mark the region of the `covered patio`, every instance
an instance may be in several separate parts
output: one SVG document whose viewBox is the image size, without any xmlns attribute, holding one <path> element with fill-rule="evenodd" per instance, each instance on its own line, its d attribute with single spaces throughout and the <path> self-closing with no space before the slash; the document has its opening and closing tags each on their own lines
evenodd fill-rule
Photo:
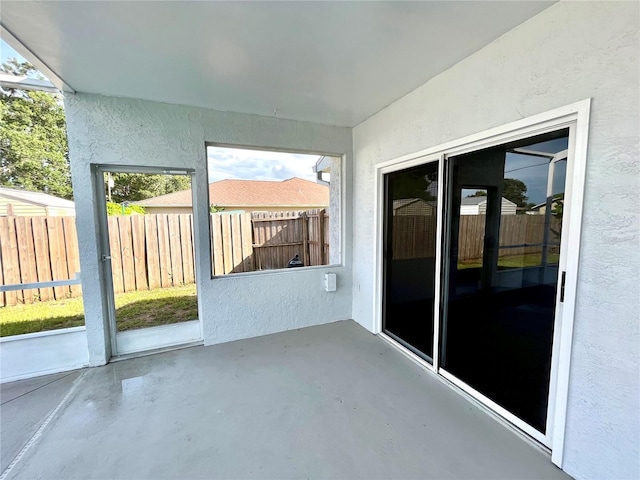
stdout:
<svg viewBox="0 0 640 480">
<path fill-rule="evenodd" d="M 2 385 L 3 417 L 2 468 L 18 453 L 20 459 L 4 478 L 266 478 L 481 478 L 504 479 L 525 478 L 570 479 L 529 442 L 386 343 L 350 320 L 207 347 L 195 347 L 117 362 L 102 367 Z M 14 447 L 24 444 L 37 426 L 37 440 L 18 452 Z"/>
<path fill-rule="evenodd" d="M 636 2 L 66 2 L 2 1 L 1 37 L 50 79 L 47 89 L 63 93 L 80 271 L 72 279 L 1 286 L 0 293 L 27 288 L 81 288 L 84 301 L 84 326 L 0 338 L 1 421 L 0 478 L 537 478 L 639 478 L 640 472 L 640 395 L 639 248 L 640 5 Z M 331 188 L 326 213 L 316 213 L 318 225 L 331 221 L 317 245 L 329 264 L 257 271 L 233 268 L 247 263 L 243 246 L 266 247 L 243 228 L 218 245 L 228 252 L 222 275 L 211 262 L 218 231 L 243 220 L 220 217 L 209 196 L 212 163 L 209 148 L 331 158 L 313 177 Z M 164 251 L 127 240 L 133 266 L 137 248 L 170 258 L 188 255 L 197 298 L 197 318 L 127 331 L 118 329 L 111 245 L 122 238 L 109 229 L 105 191 L 114 174 L 183 176 L 190 186 L 189 246 L 168 234 Z M 485 209 L 464 216 L 462 199 L 486 197 Z"/>
</svg>

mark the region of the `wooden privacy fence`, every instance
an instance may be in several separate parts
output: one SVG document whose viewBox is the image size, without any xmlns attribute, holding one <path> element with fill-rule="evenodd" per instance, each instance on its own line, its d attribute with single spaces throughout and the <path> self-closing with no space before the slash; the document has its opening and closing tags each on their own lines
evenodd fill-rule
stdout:
<svg viewBox="0 0 640 480">
<path fill-rule="evenodd" d="M 435 216 L 429 215 L 400 215 L 393 217 L 393 231 L 392 246 L 394 259 L 422 258 L 435 256 L 436 222 Z M 502 215 L 500 221 L 500 243 L 499 256 L 521 255 L 541 252 L 544 238 L 544 229 L 545 219 L 544 215 Z M 486 215 L 465 215 L 460 217 L 458 251 L 458 260 L 463 261 L 479 259 L 483 256 Z M 553 218 L 551 227 L 559 231 L 560 223 L 558 219 Z M 550 234 L 549 244 L 559 240 Z"/>
<path fill-rule="evenodd" d="M 162 288 L 194 283 L 195 279 L 192 214 L 159 214 L 152 215 L 108 216 L 108 224 L 113 284 L 115 293 Z"/>
<path fill-rule="evenodd" d="M 80 269 L 77 238 L 75 224 L 75 217 L 0 217 L 0 285 L 10 285 L 72 279 Z M 56 287 L 0 292 L 0 306 L 65 298 L 81 295 L 80 285 Z"/>
<path fill-rule="evenodd" d="M 326 265 L 329 259 L 329 216 L 324 208 L 299 212 L 294 211 L 269 213 L 264 212 L 231 214 L 212 214 L 211 225 L 212 269 L 215 275 L 273 269 L 286 268 L 288 263 L 295 255 L 299 255 L 305 266 Z"/>
<path fill-rule="evenodd" d="M 272 269 L 285 268 L 291 258 L 297 254 L 306 266 L 329 264 L 329 218 L 326 209 L 300 212 L 210 214 L 211 262 L 214 275 Z M 192 283 L 195 279 L 193 218 L 187 214 L 161 214 L 153 215 L 111 216 L 108 220 L 114 290 L 118 293 L 169 287 Z M 80 271 L 75 217 L 0 217 L 0 285 L 9 285 L 71 279 Z M 429 215 L 393 216 L 393 255 L 396 260 L 435 256 L 435 217 Z M 501 217 L 500 247 L 523 245 L 515 248 L 500 248 L 499 256 L 540 253 L 544 232 L 544 215 L 506 215 Z M 461 216 L 459 230 L 459 260 L 474 260 L 482 257 L 485 220 L 483 215 Z M 0 306 L 67 298 L 81 295 L 80 285 L 0 292 Z M 552 228 L 559 229 L 559 220 L 553 219 Z M 558 240 L 551 234 L 550 242 Z"/>
<path fill-rule="evenodd" d="M 289 260 L 298 253 L 306 266 L 328 264 L 329 246 L 329 219 L 325 209 L 302 212 L 211 214 L 211 250 L 212 270 L 215 275 L 286 267 Z M 188 214 L 160 214 L 154 215 L 108 216 L 108 227 L 113 283 L 115 293 L 171 287 L 195 282 L 193 218 Z M 75 217 L 0 217 L 0 285 L 10 285 L 72 279 L 80 269 Z M 62 299 L 81 295 L 80 285 L 67 286 L 0 292 L 0 306 Z"/>
</svg>

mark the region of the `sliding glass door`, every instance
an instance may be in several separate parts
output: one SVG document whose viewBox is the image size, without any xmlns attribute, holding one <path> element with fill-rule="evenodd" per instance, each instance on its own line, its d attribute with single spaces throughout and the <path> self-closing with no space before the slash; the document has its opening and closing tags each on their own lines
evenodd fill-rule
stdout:
<svg viewBox="0 0 640 480">
<path fill-rule="evenodd" d="M 384 333 L 432 364 L 435 370 L 543 443 L 550 445 L 548 421 L 552 379 L 552 357 L 558 306 L 562 296 L 561 243 L 570 132 L 567 128 L 545 134 L 443 159 L 444 183 L 443 206 L 438 203 L 438 161 L 384 174 L 383 273 L 382 323 Z M 439 214 L 443 216 L 443 234 L 438 238 L 436 225 Z M 441 259 L 435 254 L 442 248 Z"/>
<path fill-rule="evenodd" d="M 435 161 L 421 166 L 385 175 L 384 259 L 383 331 L 428 361 L 432 362 L 433 352 L 434 316 L 436 294 L 435 282 L 436 262 L 436 240 L 438 205 L 438 162 Z"/>
<path fill-rule="evenodd" d="M 553 135 L 450 158 L 448 166 L 448 182 L 449 216 L 445 265 L 448 281 L 444 295 L 444 311 L 440 367 L 460 381 L 544 434 L 546 430 L 553 340 L 559 275 L 558 268 L 568 140 L 568 132 L 563 131 Z"/>
</svg>

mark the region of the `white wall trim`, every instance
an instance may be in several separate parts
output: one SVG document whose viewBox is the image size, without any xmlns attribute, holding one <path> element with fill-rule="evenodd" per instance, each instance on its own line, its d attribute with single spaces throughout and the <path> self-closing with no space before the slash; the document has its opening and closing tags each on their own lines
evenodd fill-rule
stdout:
<svg viewBox="0 0 640 480">
<path fill-rule="evenodd" d="M 171 324 L 125 331 L 116 333 L 116 340 L 118 348 L 117 355 L 124 355 L 169 347 L 201 341 L 202 339 L 202 329 L 200 320 L 192 320 L 183 322 Z"/>
<path fill-rule="evenodd" d="M 555 375 L 555 381 L 550 389 L 548 414 L 553 416 L 549 424 L 552 450 L 552 462 L 562 469 L 568 398 L 569 382 L 578 273 L 588 138 L 591 99 L 584 100 L 480 132 L 452 141 L 405 155 L 375 165 L 374 214 L 374 304 L 373 333 L 381 334 L 382 328 L 382 285 L 383 263 L 382 254 L 384 179 L 385 174 L 419 165 L 427 162 L 437 155 L 453 156 L 564 128 L 570 128 L 570 146 L 573 150 L 572 162 L 573 172 L 567 172 L 568 191 L 570 196 L 570 207 L 565 214 L 564 225 L 568 230 L 565 240 L 572 247 L 566 250 L 566 270 L 565 293 L 560 326 L 560 333 L 554 337 L 553 364 L 557 366 L 555 373 L 552 366 L 552 381 Z M 441 203 L 438 210 L 444 211 Z M 440 235 L 438 245 L 443 240 Z M 440 299 L 440 290 L 436 293 Z"/>
<path fill-rule="evenodd" d="M 560 330 L 560 336 L 558 348 L 558 360 L 554 408 L 552 448 L 552 462 L 562 469 L 563 461 L 567 410 L 574 323 L 581 241 L 582 221 L 582 216 L 584 201 L 584 189 L 586 177 L 586 170 L 590 111 L 591 101 L 587 99 L 575 105 L 575 136 L 570 136 L 570 142 L 575 141 L 572 161 L 573 171 L 570 176 L 571 186 L 571 203 L 569 207 L 567 244 L 571 246 L 566 257 L 566 265 L 565 294 L 563 306 L 563 323 Z"/>
<path fill-rule="evenodd" d="M 0 382 L 3 383 L 72 370 L 88 366 L 89 362 L 86 328 L 82 326 L 71 328 L 4 337 L 0 339 Z"/>
<path fill-rule="evenodd" d="M 75 332 L 86 331 L 86 326 L 79 326 L 77 327 L 73 327 L 62 329 L 52 330 L 22 334 L 3 337 L 0 337 L 0 344 L 4 343 L 9 342 L 19 341 L 29 339 L 43 337 L 48 337 L 56 335 L 62 335 Z"/>
<path fill-rule="evenodd" d="M 34 53 L 20 40 L 3 25 L 0 25 L 0 35 L 9 45 L 32 64 L 44 75 L 48 78 L 51 83 L 61 91 L 72 93 L 75 93 L 74 89 L 67 83 L 43 61 Z"/>
<path fill-rule="evenodd" d="M 566 123 L 566 127 L 578 118 L 586 119 L 588 121 L 591 99 L 586 99 L 571 104 L 495 127 L 435 146 L 394 158 L 376 165 L 376 172 L 386 173 L 419 165 L 420 161 L 414 163 L 410 162 L 420 157 L 443 154 L 449 156 L 458 155 L 504 143 L 524 137 L 533 136 L 562 128 Z M 395 168 L 396 164 L 402 164 Z"/>
</svg>

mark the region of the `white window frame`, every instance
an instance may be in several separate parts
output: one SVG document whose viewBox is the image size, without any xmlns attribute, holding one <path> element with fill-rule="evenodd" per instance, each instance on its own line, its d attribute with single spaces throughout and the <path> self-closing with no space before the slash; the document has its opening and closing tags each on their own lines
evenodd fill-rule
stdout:
<svg viewBox="0 0 640 480">
<path fill-rule="evenodd" d="M 383 258 L 382 251 L 384 216 L 384 175 L 432 161 L 439 161 L 439 175 L 438 198 L 439 212 L 437 225 L 436 270 L 436 295 L 441 299 L 442 234 L 444 199 L 442 176 L 446 157 L 458 155 L 566 128 L 569 128 L 569 156 L 572 160 L 568 166 L 565 191 L 570 192 L 570 201 L 565 207 L 565 222 L 568 232 L 561 241 L 570 246 L 559 271 L 566 271 L 564 301 L 561 306 L 561 320 L 554 332 L 554 338 L 548 411 L 550 419 L 547 433 L 552 462 L 562 469 L 563 459 L 573 332 L 574 327 L 580 246 L 591 98 L 525 118 L 378 164 L 375 168 L 374 204 L 376 209 L 374 219 L 374 293 L 373 297 L 374 331 L 417 363 L 421 365 L 444 381 L 438 363 L 439 317 L 435 317 L 433 366 L 382 333 Z M 476 398 L 496 413 L 514 423 L 508 414 L 481 398 Z"/>
<path fill-rule="evenodd" d="M 232 273 L 221 275 L 215 275 L 210 261 L 209 269 L 211 280 L 218 280 L 248 276 L 275 275 L 281 275 L 294 274 L 300 270 L 321 269 L 340 267 L 345 267 L 345 240 L 346 203 L 345 199 L 346 189 L 346 154 L 311 150 L 280 148 L 240 144 L 205 141 L 205 167 L 208 177 L 208 147 L 261 151 L 309 155 L 321 157 L 330 157 L 339 160 L 338 174 L 333 176 L 332 182 L 336 182 L 335 177 L 338 177 L 337 183 L 338 205 L 339 218 L 338 227 L 335 231 L 330 233 L 330 242 L 329 261 L 327 265 L 306 266 L 292 269 L 284 268 Z M 331 215 L 334 191 L 330 188 L 330 201 L 329 210 Z M 209 244 L 209 251 L 207 255 L 211 256 L 213 246 Z M 337 255 L 339 261 L 332 261 Z M 211 221 L 209 216 L 209 229 Z M 332 240 L 337 236 L 337 241 Z M 207 188 L 207 197 L 209 192 Z"/>
</svg>

